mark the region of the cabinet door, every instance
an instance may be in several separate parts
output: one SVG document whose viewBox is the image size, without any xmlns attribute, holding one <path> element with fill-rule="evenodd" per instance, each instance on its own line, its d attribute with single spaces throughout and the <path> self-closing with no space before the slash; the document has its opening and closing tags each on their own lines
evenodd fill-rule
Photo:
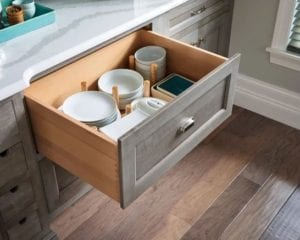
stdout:
<svg viewBox="0 0 300 240">
<path fill-rule="evenodd" d="M 226 13 L 221 16 L 211 21 L 205 25 L 199 28 L 199 34 L 197 44 L 198 42 L 198 47 L 202 48 L 209 51 L 220 54 L 220 55 L 227 56 L 228 52 L 229 39 L 230 35 L 230 13 Z"/>
<path fill-rule="evenodd" d="M 55 211 L 55 214 L 61 211 L 82 196 L 91 189 L 91 186 L 83 182 L 77 177 L 76 177 L 54 163 L 45 158 L 39 162 L 39 166 L 41 171 L 41 174 L 43 179 L 44 189 L 47 201 L 49 212 L 53 214 Z"/>
<path fill-rule="evenodd" d="M 231 20 L 230 12 L 226 12 L 221 14 L 221 15 L 217 13 L 188 27 L 174 35 L 171 37 L 178 40 L 197 47 L 225 56 L 227 56 L 229 44 L 230 32 L 230 18 Z"/>
</svg>

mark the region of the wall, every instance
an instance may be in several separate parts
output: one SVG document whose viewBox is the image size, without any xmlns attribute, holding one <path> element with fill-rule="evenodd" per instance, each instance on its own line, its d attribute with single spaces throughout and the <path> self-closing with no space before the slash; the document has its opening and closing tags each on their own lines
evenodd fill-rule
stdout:
<svg viewBox="0 0 300 240">
<path fill-rule="evenodd" d="M 235 0 L 230 47 L 230 56 L 237 52 L 242 53 L 242 58 L 240 68 L 241 73 L 277 86 L 300 93 L 300 72 L 296 71 L 270 63 L 269 53 L 265 49 L 271 45 L 273 33 L 279 0 Z"/>
</svg>

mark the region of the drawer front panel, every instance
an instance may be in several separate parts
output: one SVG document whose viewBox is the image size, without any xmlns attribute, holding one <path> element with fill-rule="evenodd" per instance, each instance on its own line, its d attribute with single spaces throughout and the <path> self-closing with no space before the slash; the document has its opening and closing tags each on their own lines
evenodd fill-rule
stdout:
<svg viewBox="0 0 300 240">
<path fill-rule="evenodd" d="M 0 154 L 0 187 L 1 187 L 10 181 L 25 174 L 26 170 L 27 170 L 27 166 L 24 153 L 23 146 L 20 142 Z"/>
<path fill-rule="evenodd" d="M 19 138 L 19 133 L 18 129 L 12 101 L 8 101 L 1 104 L 0 102 L 0 113 L 1 111 L 0 120 L 0 152 L 4 151 L 7 148 L 16 143 Z"/>
<path fill-rule="evenodd" d="M 0 197 L 0 213 L 4 221 L 6 222 L 12 217 L 31 204 L 34 200 L 33 190 L 30 182 L 28 181 L 29 182 L 24 182 L 16 185 L 10 189 L 7 193 L 1 196 Z"/>
<path fill-rule="evenodd" d="M 183 15 L 186 18 L 183 20 L 179 20 L 183 17 L 181 16 L 177 17 L 175 16 L 173 20 L 170 21 L 169 31 L 169 35 L 171 36 L 178 33 L 187 28 L 198 22 L 208 18 L 209 19 L 210 19 L 215 16 L 220 14 L 222 12 L 229 11 L 230 7 L 230 6 L 227 1 L 219 1 L 213 0 L 215 1 L 209 1 L 206 3 L 202 4 L 197 7 L 193 8 L 193 10 L 189 11 Z M 202 9 L 206 9 L 204 11 L 200 10 Z M 176 21 L 176 24 L 172 23 Z"/>
<path fill-rule="evenodd" d="M 20 217 L 19 221 L 13 226 L 7 230 L 8 235 L 10 240 L 29 240 L 31 239 L 39 233 L 42 229 L 38 214 L 36 211 L 33 212 L 24 216 Z"/>
<path fill-rule="evenodd" d="M 190 136 L 195 130 L 199 128 L 219 111 L 225 106 L 224 98 L 226 91 L 226 82 L 224 80 L 202 96 L 195 100 L 192 104 L 182 111 L 175 117 L 162 126 L 147 139 L 136 146 L 136 175 L 137 181 L 146 174 L 146 173 L 166 156 L 174 149 Z M 182 121 L 186 116 L 194 119 L 194 125 L 184 133 L 180 133 L 179 129 Z"/>
<path fill-rule="evenodd" d="M 119 139 L 119 149 L 121 168 L 122 192 L 121 207 L 126 207 L 144 191 L 168 169 L 179 161 L 221 123 L 230 116 L 233 103 L 233 92 L 235 80 L 239 64 L 239 55 L 227 61 L 196 83 L 162 110 L 148 119 L 136 128 Z M 180 136 L 176 136 L 181 120 L 185 118 L 194 117 L 195 125 Z"/>
<path fill-rule="evenodd" d="M 170 22 L 170 27 L 172 27 L 183 22 L 184 21 L 188 20 L 198 15 L 202 14 L 215 4 L 219 2 L 225 2 L 222 0 L 214 0 L 202 1 L 196 0 L 194 1 L 190 1 L 185 5 L 181 6 L 170 13 L 170 18 L 169 16 Z"/>
</svg>

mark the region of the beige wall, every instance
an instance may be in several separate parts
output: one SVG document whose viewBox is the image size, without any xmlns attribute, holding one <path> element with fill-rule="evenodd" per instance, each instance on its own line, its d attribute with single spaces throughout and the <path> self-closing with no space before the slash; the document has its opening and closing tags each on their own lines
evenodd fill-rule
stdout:
<svg viewBox="0 0 300 240">
<path fill-rule="evenodd" d="M 274 64 L 270 63 L 269 53 L 265 49 L 271 45 L 272 38 L 279 0 L 235 0 L 231 37 L 230 50 L 230 56 L 237 52 L 243 53 L 240 68 L 240 72 L 244 74 L 263 81 L 300 93 L 300 72 L 296 71 Z"/>
</svg>

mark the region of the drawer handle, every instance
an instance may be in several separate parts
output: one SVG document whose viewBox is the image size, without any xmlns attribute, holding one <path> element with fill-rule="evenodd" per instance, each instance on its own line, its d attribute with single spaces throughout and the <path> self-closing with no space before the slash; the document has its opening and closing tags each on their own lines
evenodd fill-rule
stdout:
<svg viewBox="0 0 300 240">
<path fill-rule="evenodd" d="M 198 46 L 201 46 L 202 42 L 204 45 L 206 43 L 206 39 L 204 36 L 202 39 L 201 37 L 198 41 Z"/>
<path fill-rule="evenodd" d="M 4 158 L 5 157 L 6 157 L 8 153 L 8 149 L 6 150 L 4 150 L 4 151 L 0 153 L 0 157 Z"/>
<path fill-rule="evenodd" d="M 183 133 L 187 131 L 193 126 L 194 126 L 195 122 L 194 118 L 192 117 L 187 117 L 181 120 L 179 129 L 178 129 L 180 133 Z"/>
<path fill-rule="evenodd" d="M 193 16 L 203 13 L 205 11 L 206 11 L 207 8 L 204 6 L 202 7 L 198 10 L 195 10 L 191 11 L 190 15 L 191 13 L 191 16 Z"/>
<path fill-rule="evenodd" d="M 17 192 L 19 188 L 18 184 L 17 186 L 15 186 L 9 190 L 11 191 L 9 192 L 13 193 Z"/>
<path fill-rule="evenodd" d="M 27 219 L 27 217 L 25 217 L 23 218 L 19 221 L 20 226 L 21 225 L 22 225 L 26 223 Z"/>
</svg>

